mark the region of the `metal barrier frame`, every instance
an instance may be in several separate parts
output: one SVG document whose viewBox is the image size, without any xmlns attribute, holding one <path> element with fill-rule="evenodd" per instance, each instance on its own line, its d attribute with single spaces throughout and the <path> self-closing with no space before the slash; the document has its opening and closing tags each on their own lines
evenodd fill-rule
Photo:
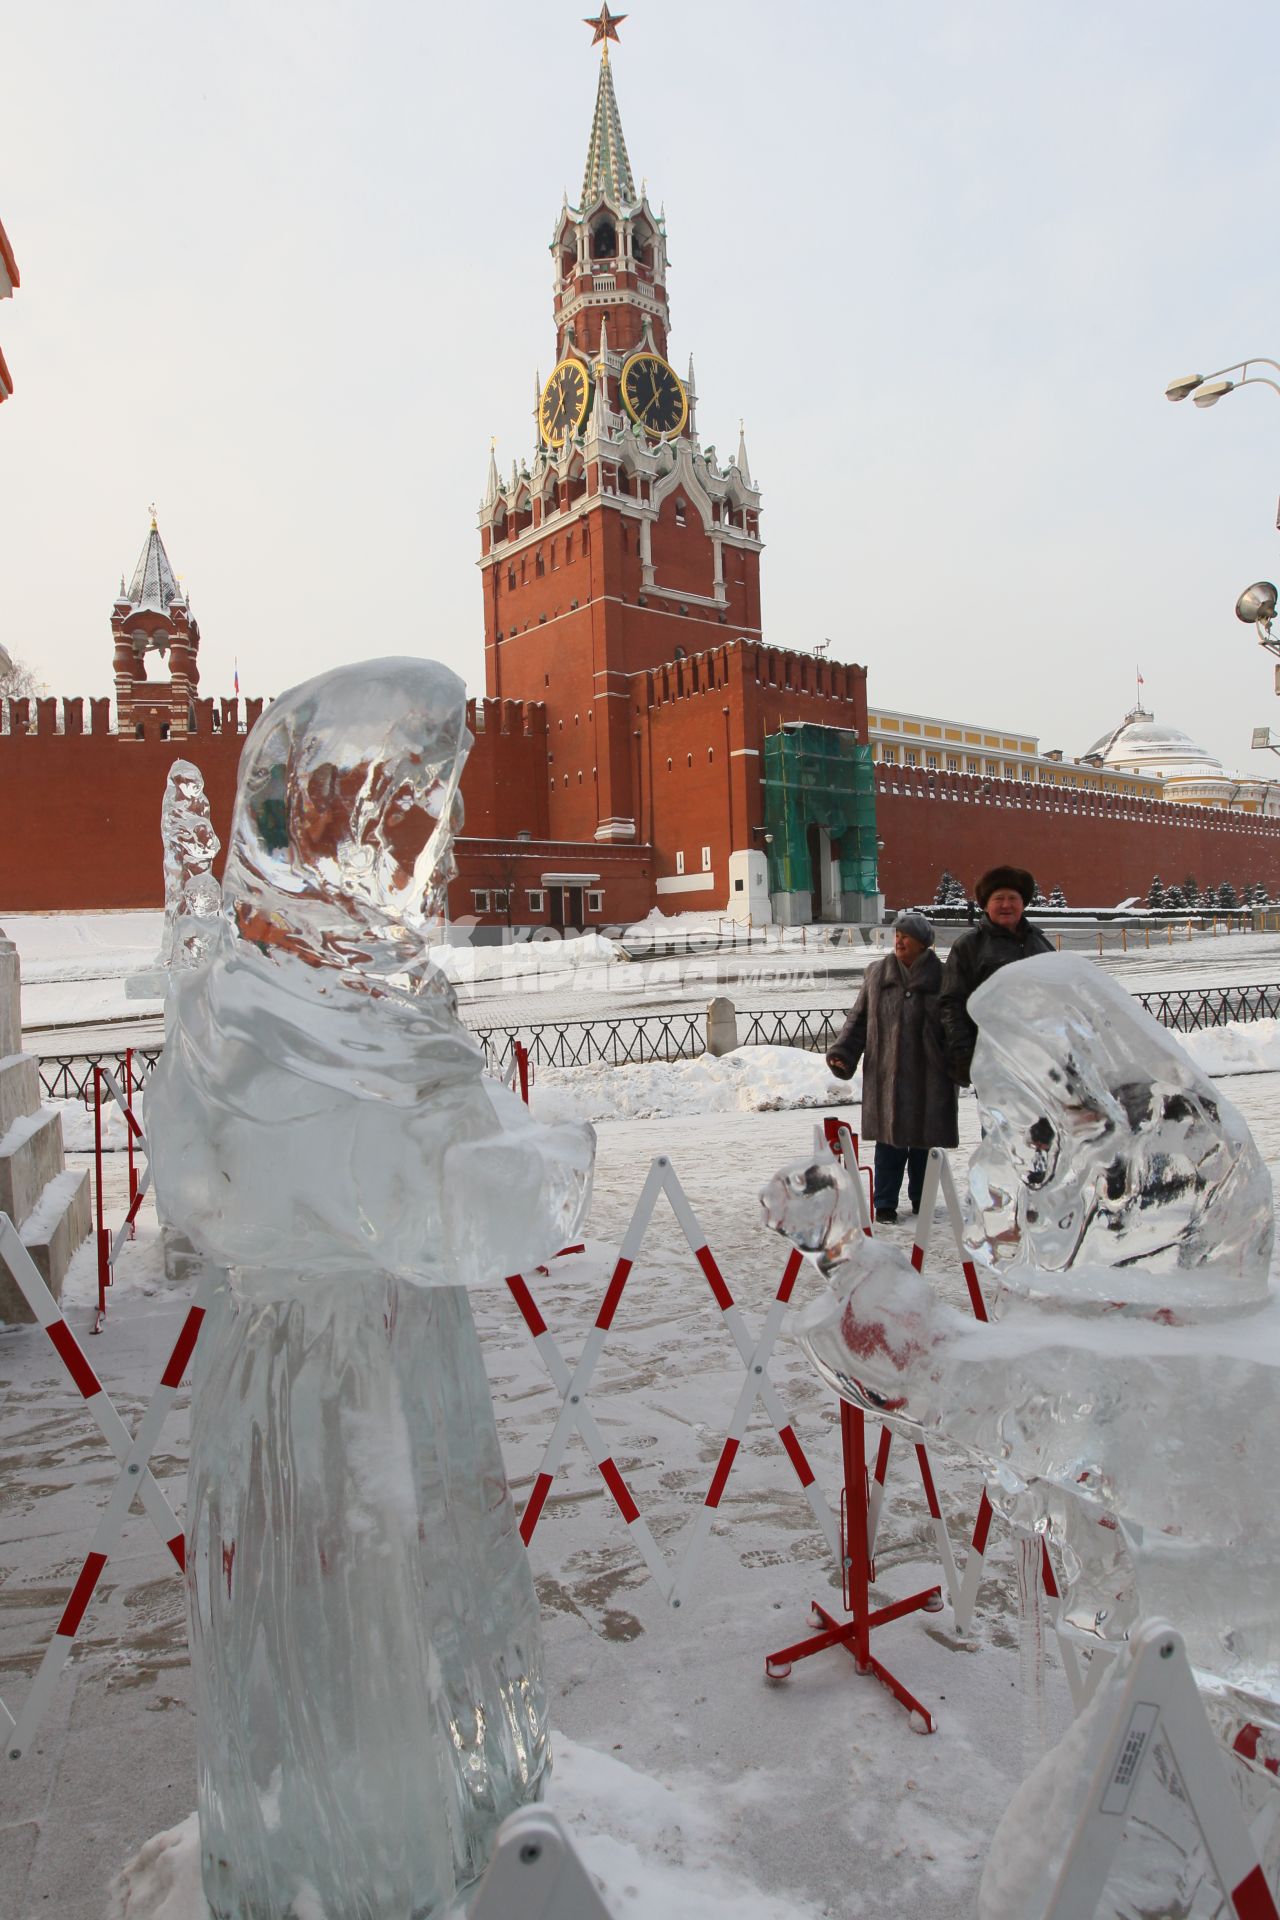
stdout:
<svg viewBox="0 0 1280 1920">
<path fill-rule="evenodd" d="M 616 1066 L 696 1058 L 705 1053 L 705 1014 L 693 1011 L 608 1018 L 482 1026 L 470 1029 L 484 1051 L 487 1068 L 505 1080 L 511 1076 L 517 1042 L 524 1047 L 529 1065 L 566 1068 L 597 1064 Z M 1280 1017 L 1280 983 L 1252 983 L 1231 986 L 1146 991 L 1133 996 L 1161 1024 L 1180 1033 Z M 738 1008 L 740 1046 L 798 1046 L 814 1052 L 825 1052 L 847 1017 L 848 1004 L 831 1007 Z M 105 1068 L 123 1079 L 128 1058 L 132 1091 L 142 1091 L 163 1050 L 158 1046 L 92 1054 L 45 1056 L 40 1059 L 40 1076 L 46 1099 L 91 1099 L 94 1067 Z"/>
</svg>

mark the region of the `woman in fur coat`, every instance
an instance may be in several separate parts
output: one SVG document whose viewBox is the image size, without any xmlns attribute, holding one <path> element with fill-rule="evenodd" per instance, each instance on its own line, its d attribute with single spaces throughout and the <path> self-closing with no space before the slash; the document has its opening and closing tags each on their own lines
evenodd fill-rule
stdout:
<svg viewBox="0 0 1280 1920">
<path fill-rule="evenodd" d="M 894 1223 L 905 1171 L 912 1213 L 918 1212 L 929 1148 L 957 1146 L 957 1088 L 947 1069 L 939 1010 L 943 968 L 933 948 L 934 929 L 922 914 L 905 910 L 896 917 L 894 952 L 869 968 L 857 1000 L 826 1059 L 835 1077 L 849 1079 L 863 1062 L 862 1135 L 875 1141 L 874 1174 L 876 1220 Z"/>
</svg>

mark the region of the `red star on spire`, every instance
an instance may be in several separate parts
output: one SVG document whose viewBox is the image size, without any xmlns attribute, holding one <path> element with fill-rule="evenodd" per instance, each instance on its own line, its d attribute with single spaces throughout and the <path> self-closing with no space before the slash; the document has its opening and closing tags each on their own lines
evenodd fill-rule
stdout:
<svg viewBox="0 0 1280 1920">
<path fill-rule="evenodd" d="M 624 14 L 611 14 L 607 0 L 602 0 L 600 15 L 594 18 L 584 17 L 583 23 L 593 27 L 593 46 L 603 41 L 607 53 L 607 44 L 608 40 L 619 41 L 618 25 L 628 17 Z"/>
</svg>

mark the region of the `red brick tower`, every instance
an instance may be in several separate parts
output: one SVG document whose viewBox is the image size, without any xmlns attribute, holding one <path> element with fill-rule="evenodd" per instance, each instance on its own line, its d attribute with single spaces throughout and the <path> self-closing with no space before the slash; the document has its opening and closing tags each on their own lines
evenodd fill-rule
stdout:
<svg viewBox="0 0 1280 1920">
<path fill-rule="evenodd" d="M 549 822 L 553 839 L 628 842 L 638 839 L 639 714 L 646 705 L 634 677 L 730 639 L 759 639 L 759 498 L 740 431 L 736 457 L 723 462 L 698 440 L 693 363 L 683 378 L 668 362 L 667 242 L 664 218 L 636 188 L 624 139 L 608 53 L 618 25 L 605 4 L 593 23 L 602 58 L 580 205 L 563 204 L 552 239 L 556 365 L 536 397 L 537 447 L 531 462 L 501 479 L 492 453 L 480 520 L 485 607 L 486 684 L 489 697 L 546 702 L 549 724 Z"/>
<path fill-rule="evenodd" d="M 199 629 L 171 567 L 153 515 L 148 537 L 127 590 L 123 579 L 111 616 L 118 733 L 120 740 L 142 739 L 147 719 L 158 719 L 162 738 L 185 738 L 194 726 L 193 705 L 199 681 L 198 661 Z M 145 659 L 150 652 L 168 659 L 169 680 L 148 680 Z"/>
</svg>

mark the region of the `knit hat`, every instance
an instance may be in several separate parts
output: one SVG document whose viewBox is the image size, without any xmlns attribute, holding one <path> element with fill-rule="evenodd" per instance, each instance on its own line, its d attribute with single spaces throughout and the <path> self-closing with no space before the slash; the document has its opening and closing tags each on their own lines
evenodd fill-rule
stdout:
<svg viewBox="0 0 1280 1920">
<path fill-rule="evenodd" d="M 918 911 L 905 909 L 896 914 L 894 925 L 895 932 L 900 931 L 917 941 L 925 948 L 933 945 L 935 938 L 934 928 L 925 916 Z"/>
<path fill-rule="evenodd" d="M 1035 881 L 1029 871 L 1011 866 L 998 866 L 989 870 L 978 879 L 975 886 L 975 897 L 978 905 L 984 909 L 993 893 L 1006 888 L 1020 893 L 1025 906 L 1030 905 L 1035 896 Z"/>
</svg>

